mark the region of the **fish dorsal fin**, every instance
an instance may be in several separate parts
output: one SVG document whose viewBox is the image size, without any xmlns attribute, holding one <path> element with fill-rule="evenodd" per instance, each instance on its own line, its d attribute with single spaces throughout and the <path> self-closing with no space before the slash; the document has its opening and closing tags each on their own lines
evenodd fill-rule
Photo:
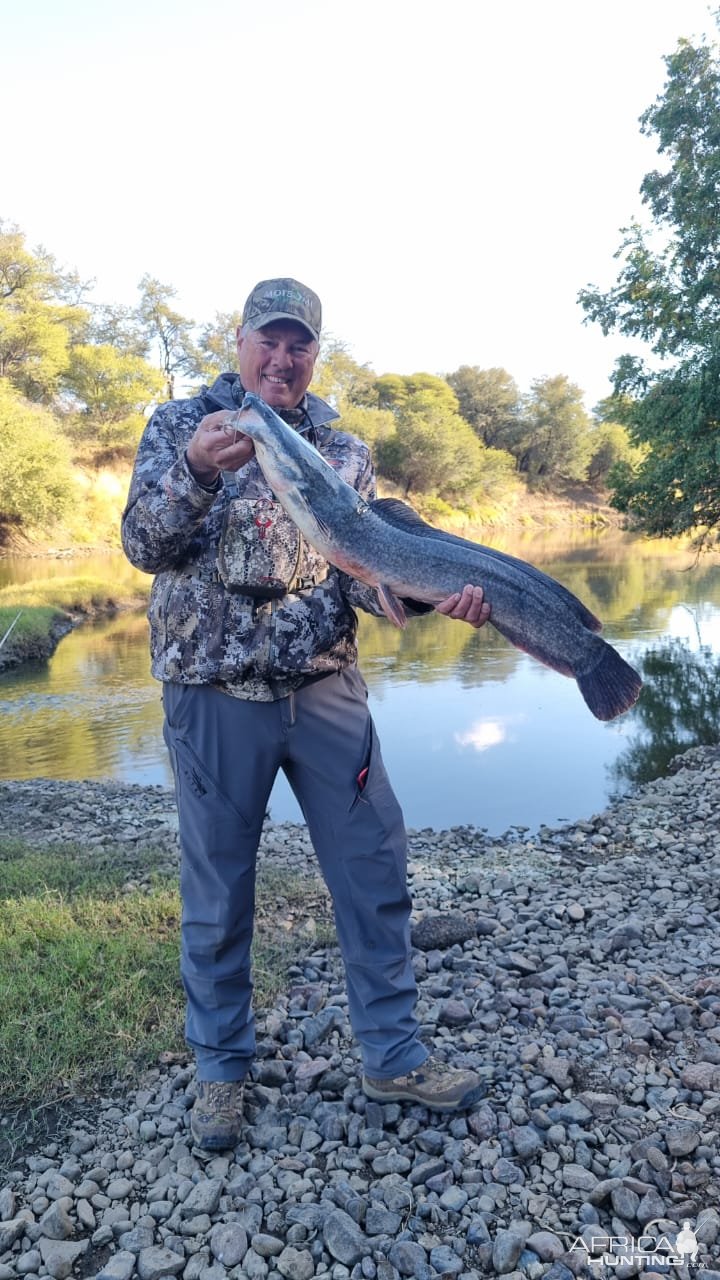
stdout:
<svg viewBox="0 0 720 1280">
<path fill-rule="evenodd" d="M 385 522 L 396 527 L 411 531 L 417 535 L 432 536 L 443 538 L 447 535 L 425 522 L 412 507 L 397 498 L 383 498 L 372 501 L 369 505 L 375 514 Z"/>
<path fill-rule="evenodd" d="M 444 531 L 428 524 L 407 504 L 397 498 L 375 499 L 369 505 L 378 518 L 390 525 L 413 535 L 440 540 L 479 553 L 497 563 L 508 567 L 513 566 L 520 573 L 528 578 L 552 587 L 583 625 L 593 632 L 599 631 L 602 625 L 593 613 L 571 592 L 561 584 L 530 563 L 500 551 Z"/>
</svg>

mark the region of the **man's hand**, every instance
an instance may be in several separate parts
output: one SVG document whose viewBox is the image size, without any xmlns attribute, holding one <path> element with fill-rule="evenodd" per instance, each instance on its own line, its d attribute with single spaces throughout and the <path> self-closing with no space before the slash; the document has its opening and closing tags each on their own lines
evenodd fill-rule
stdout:
<svg viewBox="0 0 720 1280">
<path fill-rule="evenodd" d="M 491 606 L 484 601 L 483 587 L 467 584 L 461 593 L 455 593 L 435 606 L 436 611 L 453 619 L 465 621 L 475 628 L 480 628 L 489 620 L 491 613 Z"/>
<path fill-rule="evenodd" d="M 211 486 L 223 470 L 236 471 L 245 465 L 254 454 L 254 444 L 251 438 L 233 429 L 235 414 L 222 410 L 206 416 L 201 420 L 187 448 L 187 460 L 194 477 L 203 485 Z"/>
</svg>

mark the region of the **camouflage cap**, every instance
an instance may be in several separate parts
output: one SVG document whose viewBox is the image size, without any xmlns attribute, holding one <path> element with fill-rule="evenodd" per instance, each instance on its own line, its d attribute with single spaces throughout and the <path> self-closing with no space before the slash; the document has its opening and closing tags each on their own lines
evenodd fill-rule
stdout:
<svg viewBox="0 0 720 1280">
<path fill-rule="evenodd" d="M 276 320 L 294 320 L 307 329 L 315 340 L 319 342 L 321 326 L 321 303 L 317 295 L 307 287 L 292 278 L 278 278 L 259 282 L 251 292 L 244 306 L 242 323 L 255 331 Z"/>
</svg>

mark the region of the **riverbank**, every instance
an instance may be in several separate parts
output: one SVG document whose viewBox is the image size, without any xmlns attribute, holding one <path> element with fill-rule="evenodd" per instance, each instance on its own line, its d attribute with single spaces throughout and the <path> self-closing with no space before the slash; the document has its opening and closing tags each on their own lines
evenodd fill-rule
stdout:
<svg viewBox="0 0 720 1280">
<path fill-rule="evenodd" d="M 49 578 L 0 588 L 0 673 L 27 663 L 48 661 L 61 639 L 76 626 L 94 619 L 113 616 L 120 611 L 140 608 L 147 600 L 151 579 L 147 576 L 145 591 L 135 583 L 120 582 L 107 583 L 92 577 Z"/>
<path fill-rule="evenodd" d="M 694 1229 L 706 1280 L 720 1278 L 720 1133 L 720 749 L 706 747 L 680 757 L 673 772 L 585 821 L 497 839 L 473 828 L 410 831 L 414 957 L 423 1039 L 439 1056 L 479 1070 L 487 1096 L 468 1116 L 446 1117 L 417 1107 L 370 1103 L 361 1094 L 337 948 L 310 940 L 284 994 L 258 1014 L 259 1054 L 248 1093 L 246 1134 L 237 1151 L 210 1158 L 192 1148 L 187 1127 L 195 1080 L 189 1061 L 158 1062 L 131 1090 L 119 1086 L 101 1099 L 87 1099 L 39 1155 L 19 1154 L 0 1194 L 0 1280 L 29 1275 L 97 1274 L 116 1280 L 182 1275 L 184 1280 L 281 1279 L 383 1280 L 500 1274 L 519 1280 L 569 1280 L 574 1275 L 658 1275 L 652 1263 L 632 1249 L 632 1241 L 665 1238 L 666 1253 L 686 1218 Z M 171 793 L 162 788 L 37 781 L 0 784 L 4 831 L 50 844 L 79 839 L 91 861 L 97 849 L 116 849 L 132 882 L 139 850 L 148 842 L 161 849 L 168 869 L 177 865 L 177 837 Z M 266 823 L 260 863 L 318 878 L 304 827 Z"/>
</svg>

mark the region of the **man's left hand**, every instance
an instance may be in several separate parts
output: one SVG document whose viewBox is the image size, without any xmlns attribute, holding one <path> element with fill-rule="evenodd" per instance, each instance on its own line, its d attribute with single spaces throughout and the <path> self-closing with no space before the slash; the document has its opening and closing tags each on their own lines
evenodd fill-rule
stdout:
<svg viewBox="0 0 720 1280">
<path fill-rule="evenodd" d="M 436 611 L 450 618 L 464 621 L 476 628 L 480 628 L 489 620 L 491 613 L 491 607 L 484 599 L 483 587 L 467 584 L 461 593 L 455 593 L 436 605 Z"/>
</svg>

